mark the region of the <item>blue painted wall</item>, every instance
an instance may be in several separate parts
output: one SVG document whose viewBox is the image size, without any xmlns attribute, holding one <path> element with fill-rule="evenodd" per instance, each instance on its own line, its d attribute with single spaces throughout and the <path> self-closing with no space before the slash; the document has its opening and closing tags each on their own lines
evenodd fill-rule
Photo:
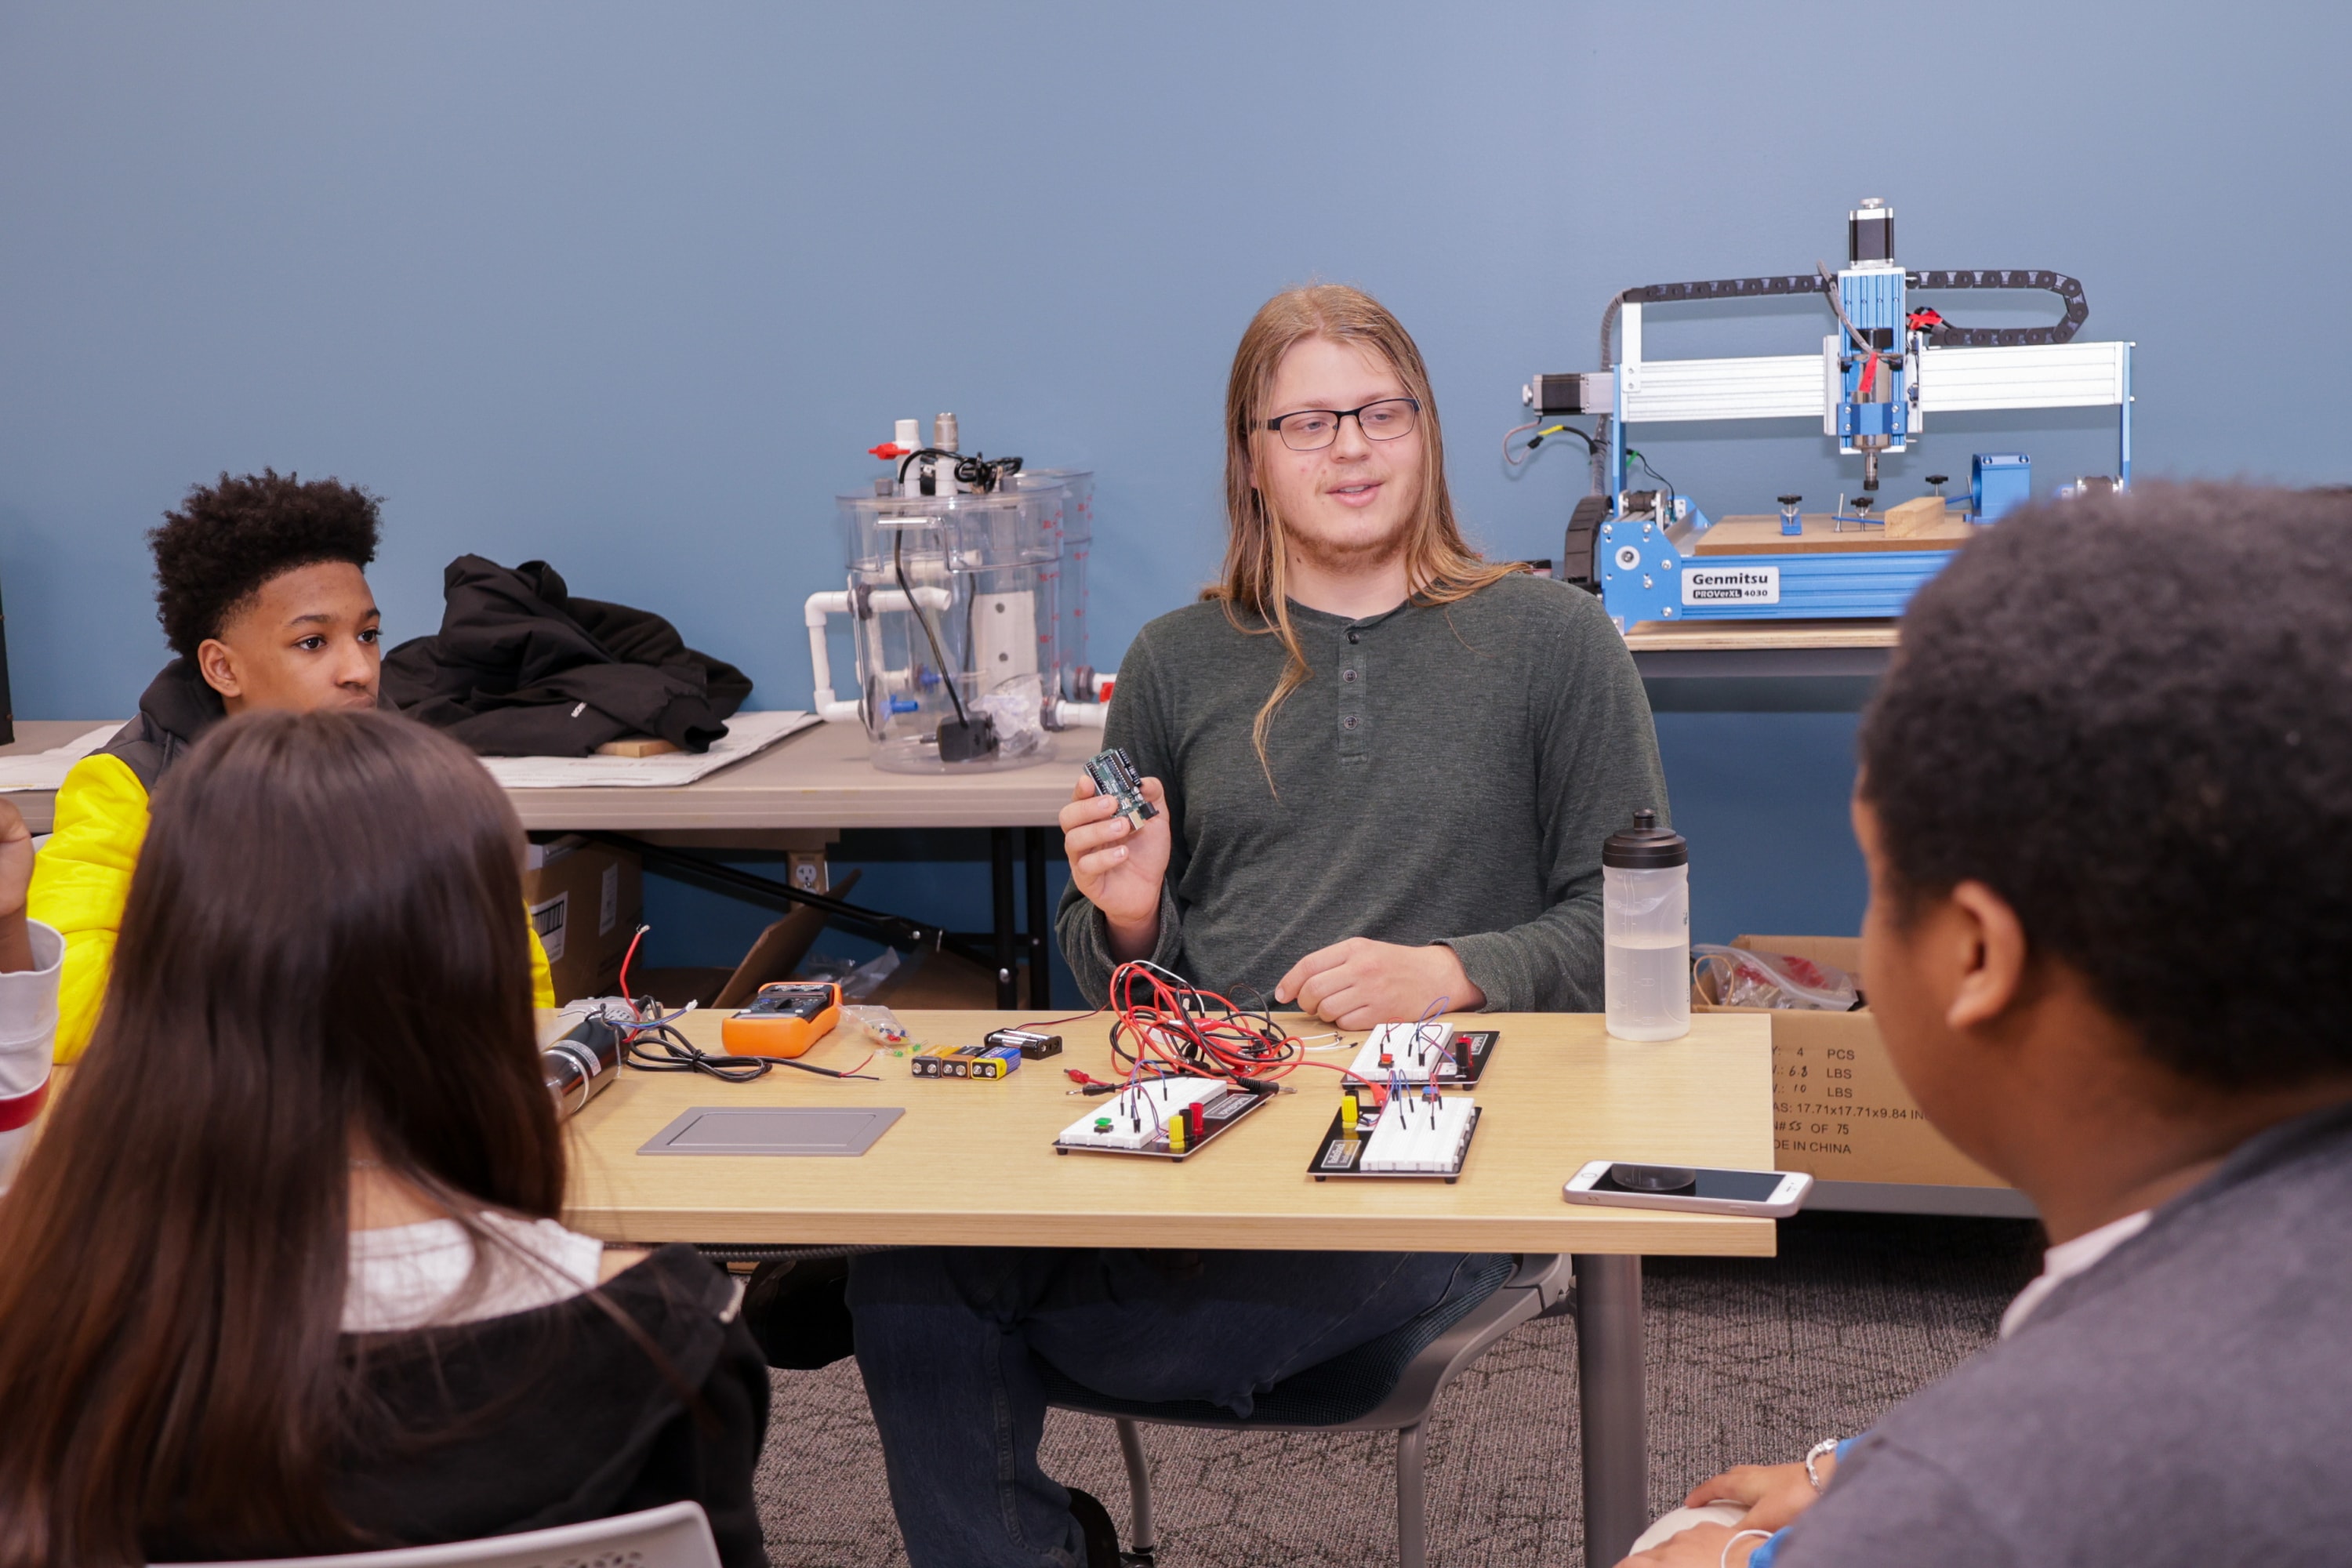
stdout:
<svg viewBox="0 0 2352 1568">
<path fill-rule="evenodd" d="M 831 495 L 860 484 L 892 417 L 958 410 L 968 444 L 1099 469 L 1098 661 L 1213 570 L 1219 551 L 1217 408 L 1227 356 L 1247 314 L 1271 290 L 1313 277 L 1361 282 L 1399 310 L 1432 363 L 1465 511 L 1494 552 L 1549 556 L 1582 468 L 1557 445 L 1516 476 L 1494 454 L 1529 372 L 1589 367 L 1601 303 L 1622 285 L 1834 264 L 1855 198 L 1887 197 L 1912 265 L 2057 267 L 2086 281 L 2092 335 L 2138 341 L 2140 471 L 2346 479 L 2345 399 L 2328 339 L 2306 335 L 2352 237 L 2336 170 L 2352 120 L 2337 75 L 2352 42 L 2342 6 L 1995 3 L 1854 27 L 1815 7 L 1677 4 L 1100 6 L 224 3 L 0 5 L 0 565 L 19 714 L 122 714 L 161 657 L 141 534 L 191 481 L 267 464 L 366 483 L 387 498 L 388 549 L 373 576 L 395 637 L 432 628 L 442 563 L 462 551 L 555 560 L 581 591 L 656 607 L 757 679 L 763 705 L 805 703 L 810 680 L 796 606 L 837 572 Z M 1860 886 L 1841 816 L 1852 721 L 1833 715 L 1668 715 L 1661 726 L 1680 816 L 1716 870 L 1698 884 L 1699 930 L 1852 926 Z M 1794 426 L 1660 432 L 1642 445 L 1714 513 L 1853 482 L 1817 435 Z M 2021 446 L 2047 484 L 2112 463 L 2105 422 L 1947 425 L 1894 468 L 1895 492 L 1985 447 Z M 1823 323 L 1799 305 L 1654 317 L 1651 353 L 1805 352 Z M 929 892 L 961 924 L 965 872 L 944 863 Z M 2040 319 L 1971 307 L 1970 321 Z"/>
</svg>

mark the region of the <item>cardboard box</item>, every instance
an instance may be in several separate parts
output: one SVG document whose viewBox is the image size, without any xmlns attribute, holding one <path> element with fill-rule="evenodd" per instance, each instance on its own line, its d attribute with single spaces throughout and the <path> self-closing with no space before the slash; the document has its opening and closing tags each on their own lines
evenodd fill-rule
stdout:
<svg viewBox="0 0 2352 1568">
<path fill-rule="evenodd" d="M 1813 1174 L 1819 1184 L 1811 1207 L 1986 1215 L 2030 1215 L 2033 1210 L 2023 1197 L 1953 1147 L 1924 1117 L 1896 1075 L 1868 1007 L 1843 1014 L 1792 1009 L 1723 1008 L 1694 1001 L 1695 1011 L 1767 1011 L 1772 1019 L 1776 1165 Z M 1786 953 L 1860 974 L 1860 939 L 1742 934 L 1731 944 L 1757 952 Z"/>
<path fill-rule="evenodd" d="M 534 927 L 549 959 L 558 1005 L 575 999 L 618 994 L 618 969 L 632 936 L 643 919 L 643 872 L 638 856 L 588 842 L 577 835 L 528 847 L 524 877 L 525 896 Z"/>
</svg>

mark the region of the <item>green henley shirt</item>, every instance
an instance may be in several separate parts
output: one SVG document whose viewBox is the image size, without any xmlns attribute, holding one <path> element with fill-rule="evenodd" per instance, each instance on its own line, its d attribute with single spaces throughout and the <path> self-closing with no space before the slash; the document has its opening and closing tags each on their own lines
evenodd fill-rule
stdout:
<svg viewBox="0 0 2352 1568">
<path fill-rule="evenodd" d="M 1646 696 L 1627 648 L 1595 597 L 1557 581 L 1514 574 L 1450 605 L 1409 605 L 1357 621 L 1291 605 L 1311 677 L 1279 708 L 1267 734 L 1273 788 L 1252 745 L 1252 723 L 1285 666 L 1278 638 L 1235 629 L 1220 603 L 1200 602 L 1150 622 L 1125 653 L 1103 737 L 1167 790 L 1172 839 L 1154 962 L 1245 1005 L 1270 1004 L 1276 981 L 1302 956 L 1354 935 L 1399 944 L 1449 944 L 1493 1010 L 1601 1011 L 1602 1003 L 1601 841 L 1645 807 L 1667 820 L 1666 793 Z M 1083 994 L 1100 1005 L 1113 968 L 1104 917 L 1072 887 L 1057 913 L 1057 934 Z"/>
</svg>

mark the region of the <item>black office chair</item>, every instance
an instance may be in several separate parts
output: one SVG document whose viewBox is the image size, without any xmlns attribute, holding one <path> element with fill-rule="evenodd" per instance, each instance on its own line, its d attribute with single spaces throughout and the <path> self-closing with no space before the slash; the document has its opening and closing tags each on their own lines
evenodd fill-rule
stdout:
<svg viewBox="0 0 2352 1568">
<path fill-rule="evenodd" d="M 1394 1430 L 1397 1434 L 1397 1512 L 1400 1568 L 1426 1568 L 1424 1423 L 1439 1393 L 1491 1345 L 1522 1322 L 1564 1310 L 1571 1294 L 1572 1260 L 1563 1254 L 1493 1258 L 1448 1300 L 1385 1336 L 1290 1377 L 1257 1397 L 1246 1420 L 1201 1400 L 1150 1403 L 1115 1399 L 1081 1387 L 1040 1363 L 1051 1405 L 1114 1419 L 1129 1482 L 1132 1514 L 1129 1559 L 1149 1565 L 1156 1551 L 1149 1475 L 1138 1424 L 1172 1425 L 1229 1430 Z"/>
</svg>

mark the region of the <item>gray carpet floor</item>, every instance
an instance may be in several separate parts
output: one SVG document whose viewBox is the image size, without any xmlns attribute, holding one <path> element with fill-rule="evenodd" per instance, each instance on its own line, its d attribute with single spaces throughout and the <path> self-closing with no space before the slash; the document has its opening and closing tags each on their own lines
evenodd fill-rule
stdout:
<svg viewBox="0 0 2352 1568">
<path fill-rule="evenodd" d="M 1778 1258 L 1766 1260 L 1651 1259 L 1644 1271 L 1653 1508 L 1673 1507 L 1692 1484 L 1732 1464 L 1794 1459 L 1822 1436 L 1852 1434 L 1993 1340 L 2001 1309 L 2039 1268 L 2040 1227 L 2029 1222 L 1809 1214 L 1782 1224 Z M 1428 1508 L 1433 1562 L 1441 1568 L 1581 1564 L 1574 1322 L 1565 1319 L 1531 1323 L 1496 1347 L 1443 1394 L 1430 1426 Z M 1393 1561 L 1393 1439 L 1383 1435 L 1237 1434 L 1147 1427 L 1164 1568 L 1356 1568 Z M 776 1373 L 773 1416 L 758 1484 L 770 1552 L 778 1568 L 875 1568 L 906 1563 L 890 1511 L 878 1447 L 854 1362 L 815 1373 Z M 1100 1496 L 1124 1526 L 1127 1491 L 1110 1423 L 1058 1413 L 1050 1417 L 1043 1453 L 1049 1474 Z"/>
</svg>

